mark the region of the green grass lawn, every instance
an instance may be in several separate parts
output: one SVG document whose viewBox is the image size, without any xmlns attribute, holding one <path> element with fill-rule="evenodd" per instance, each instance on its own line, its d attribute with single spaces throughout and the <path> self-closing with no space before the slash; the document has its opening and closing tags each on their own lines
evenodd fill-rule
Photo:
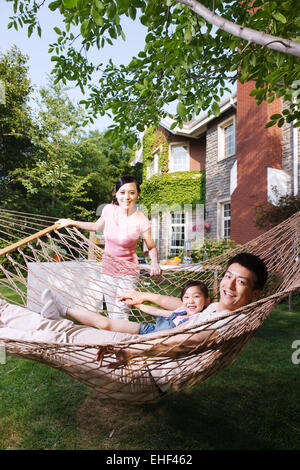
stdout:
<svg viewBox="0 0 300 470">
<path fill-rule="evenodd" d="M 115 450 L 220 450 L 224 449 L 283 450 L 295 450 L 300 448 L 300 364 L 293 364 L 291 358 L 293 353 L 292 344 L 295 340 L 300 340 L 300 306 L 296 305 L 291 314 L 286 303 L 278 306 L 257 332 L 255 336 L 234 364 L 207 380 L 182 393 L 168 397 L 153 405 L 141 406 L 123 405 L 98 398 L 97 393 L 64 374 L 45 365 L 8 356 L 6 364 L 0 365 L 0 449 L 51 449 L 78 450 L 82 449 Z"/>
</svg>

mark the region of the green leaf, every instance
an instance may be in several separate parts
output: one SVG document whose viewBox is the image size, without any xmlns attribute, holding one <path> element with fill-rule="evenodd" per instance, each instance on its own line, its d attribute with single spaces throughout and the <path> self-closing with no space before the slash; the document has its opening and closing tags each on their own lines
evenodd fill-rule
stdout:
<svg viewBox="0 0 300 470">
<path fill-rule="evenodd" d="M 270 118 L 272 121 L 280 119 L 282 116 L 281 114 L 274 114 L 270 116 Z"/>
<path fill-rule="evenodd" d="M 94 19 L 95 23 L 99 26 L 103 26 L 104 24 L 104 20 L 100 13 L 98 11 L 94 6 L 91 11 L 92 18 Z"/>
<path fill-rule="evenodd" d="M 265 126 L 265 128 L 268 128 L 274 126 L 276 123 L 276 121 L 269 121 Z"/>
<path fill-rule="evenodd" d="M 182 117 L 184 117 L 186 113 L 186 109 L 183 103 L 179 102 L 177 105 L 177 106 L 176 110 L 178 115 Z"/>
<path fill-rule="evenodd" d="M 272 16 L 278 21 L 282 23 L 286 23 L 286 17 L 282 14 L 279 12 L 274 12 L 276 13 L 272 13 Z"/>
<path fill-rule="evenodd" d="M 107 15 L 108 19 L 112 20 L 116 14 L 117 13 L 117 9 L 115 3 L 113 2 L 111 2 L 108 7 L 107 10 Z"/>
<path fill-rule="evenodd" d="M 86 19 L 82 24 L 80 30 L 82 36 L 85 37 L 87 36 L 90 31 L 91 27 L 89 19 Z"/>
<path fill-rule="evenodd" d="M 251 54 L 249 60 L 250 63 L 254 68 L 256 64 L 256 56 L 255 54 Z"/>
<path fill-rule="evenodd" d="M 117 3 L 120 8 L 124 9 L 128 9 L 130 1 L 131 0 L 117 0 Z"/>
<path fill-rule="evenodd" d="M 220 108 L 218 103 L 216 102 L 215 101 L 212 105 L 212 111 L 215 116 L 219 116 L 220 112 Z"/>
<path fill-rule="evenodd" d="M 63 0 L 63 3 L 66 8 L 70 8 L 70 9 L 75 7 L 77 5 L 78 1 L 79 0 Z"/>
<path fill-rule="evenodd" d="M 95 0 L 94 3 L 94 7 L 98 9 L 96 10 L 102 11 L 104 8 L 103 2 L 100 0 Z"/>
<path fill-rule="evenodd" d="M 51 11 L 55 11 L 58 7 L 59 9 L 59 7 L 61 3 L 60 1 L 54 1 L 50 3 L 48 7 Z"/>
<path fill-rule="evenodd" d="M 132 7 L 129 7 L 129 14 L 131 19 L 135 20 L 136 16 L 136 9 Z"/>
</svg>

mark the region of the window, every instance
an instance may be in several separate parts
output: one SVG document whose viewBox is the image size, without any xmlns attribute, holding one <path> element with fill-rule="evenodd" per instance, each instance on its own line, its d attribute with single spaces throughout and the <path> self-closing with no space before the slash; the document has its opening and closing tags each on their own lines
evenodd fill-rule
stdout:
<svg viewBox="0 0 300 470">
<path fill-rule="evenodd" d="M 189 169 L 189 150 L 187 145 L 171 145 L 170 148 L 171 155 L 170 156 L 170 170 L 171 172 L 182 171 L 188 171 Z"/>
<path fill-rule="evenodd" d="M 285 172 L 285 171 L 273 168 L 267 168 L 267 186 L 268 202 L 274 205 L 278 205 L 280 197 L 285 196 L 291 193 L 291 179 L 290 175 Z"/>
<path fill-rule="evenodd" d="M 172 212 L 171 215 L 171 224 L 170 228 L 171 232 L 170 239 L 170 255 L 173 256 L 177 255 L 184 248 L 185 238 L 185 212 Z"/>
<path fill-rule="evenodd" d="M 230 233 L 231 213 L 231 206 L 229 202 L 221 204 L 221 238 L 228 240 L 230 239 Z"/>
<path fill-rule="evenodd" d="M 153 155 L 153 159 L 148 163 L 147 172 L 147 178 L 149 178 L 154 175 L 159 173 L 159 151 L 156 151 Z"/>
<path fill-rule="evenodd" d="M 151 217 L 151 223 L 152 237 L 155 243 L 157 250 L 159 250 L 159 244 L 160 238 L 159 234 L 160 226 L 160 215 L 158 214 L 153 214 Z"/>
<path fill-rule="evenodd" d="M 218 160 L 219 160 L 235 155 L 235 119 L 233 116 L 232 118 L 222 123 L 218 127 Z"/>
<path fill-rule="evenodd" d="M 235 141 L 234 128 L 234 124 L 232 123 L 225 127 L 224 128 L 224 149 L 225 157 L 232 156 L 235 152 Z"/>
</svg>

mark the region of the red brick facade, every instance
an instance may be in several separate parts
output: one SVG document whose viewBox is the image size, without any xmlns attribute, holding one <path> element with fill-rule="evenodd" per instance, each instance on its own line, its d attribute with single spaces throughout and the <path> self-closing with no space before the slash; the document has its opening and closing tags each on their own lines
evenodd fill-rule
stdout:
<svg viewBox="0 0 300 470">
<path fill-rule="evenodd" d="M 190 156 L 189 169 L 190 171 L 199 170 L 205 170 L 206 154 L 206 138 L 204 133 L 202 137 L 196 139 L 192 139 L 188 137 L 183 136 L 173 135 L 162 128 L 160 128 L 160 132 L 164 134 L 168 140 L 169 144 L 176 143 L 180 143 L 189 145 L 189 152 Z"/>
<path fill-rule="evenodd" d="M 267 201 L 267 168 L 270 167 L 282 170 L 282 130 L 276 126 L 264 128 L 272 114 L 281 112 L 281 100 L 276 99 L 271 104 L 264 102 L 258 107 L 255 99 L 248 95 L 253 87 L 253 83 L 242 84 L 238 83 L 237 88 L 236 142 L 237 172 L 237 186 L 231 197 L 231 239 L 242 244 L 256 237 L 261 233 L 254 223 L 254 206 L 259 203 Z"/>
<path fill-rule="evenodd" d="M 281 99 L 276 99 L 271 103 L 264 102 L 258 106 L 255 99 L 249 95 L 254 86 L 254 82 L 245 84 L 237 83 L 237 92 L 224 99 L 221 105 L 221 113 L 219 117 L 207 114 L 202 115 L 199 119 L 189 122 L 181 129 L 170 130 L 171 121 L 165 121 L 159 130 L 166 138 L 169 144 L 187 144 L 189 149 L 189 170 L 206 170 L 206 180 L 205 220 L 210 226 L 210 231 L 204 235 L 208 238 L 229 238 L 242 245 L 258 236 L 263 232 L 255 225 L 255 205 L 267 202 L 268 196 L 274 199 L 274 194 L 271 189 L 275 186 L 284 194 L 292 190 L 295 177 L 295 159 L 294 152 L 295 138 L 291 124 L 285 124 L 281 129 L 276 125 L 269 128 L 264 127 L 272 114 L 281 114 L 283 105 Z M 225 141 L 223 129 L 235 123 L 235 152 L 230 148 L 231 152 L 224 158 L 224 149 L 230 140 Z M 297 147 L 300 154 L 300 141 Z"/>
</svg>

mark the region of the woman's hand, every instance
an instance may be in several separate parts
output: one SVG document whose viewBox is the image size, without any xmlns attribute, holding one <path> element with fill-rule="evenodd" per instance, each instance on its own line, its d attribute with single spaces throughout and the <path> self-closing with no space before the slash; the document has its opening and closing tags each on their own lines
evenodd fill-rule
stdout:
<svg viewBox="0 0 300 470">
<path fill-rule="evenodd" d="M 153 262 L 151 263 L 150 272 L 150 276 L 157 276 L 161 274 L 161 268 L 158 262 Z"/>
<path fill-rule="evenodd" d="M 56 222 L 56 223 L 60 224 L 59 229 L 69 226 L 73 224 L 73 220 L 69 218 L 67 219 L 62 219 L 64 218 L 60 219 Z"/>
</svg>

